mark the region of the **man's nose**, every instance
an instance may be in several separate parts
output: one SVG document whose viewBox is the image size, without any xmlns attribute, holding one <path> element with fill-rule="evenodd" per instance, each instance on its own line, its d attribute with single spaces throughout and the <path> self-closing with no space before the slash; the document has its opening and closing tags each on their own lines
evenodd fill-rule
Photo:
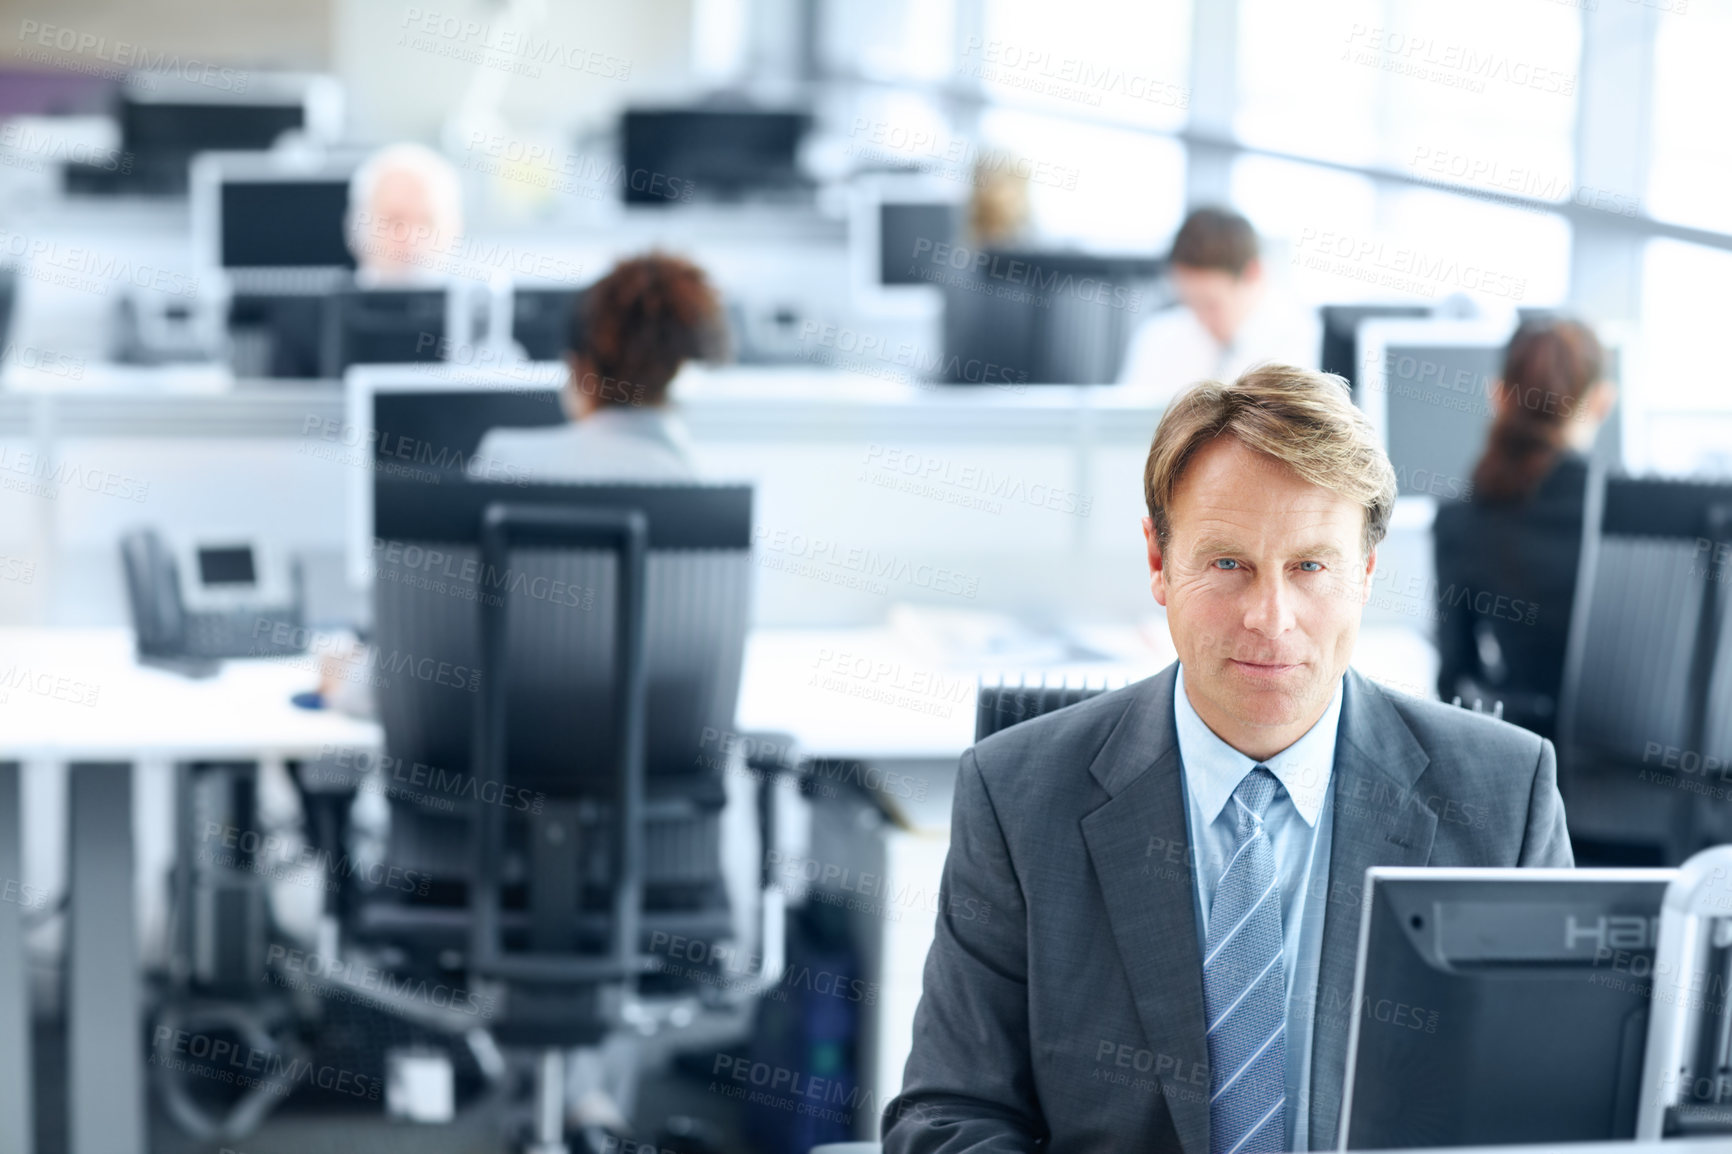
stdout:
<svg viewBox="0 0 1732 1154">
<path fill-rule="evenodd" d="M 1246 628 L 1265 636 L 1275 637 L 1293 627 L 1292 594 L 1285 580 L 1278 576 L 1260 577 L 1247 593 L 1244 622 Z"/>
</svg>

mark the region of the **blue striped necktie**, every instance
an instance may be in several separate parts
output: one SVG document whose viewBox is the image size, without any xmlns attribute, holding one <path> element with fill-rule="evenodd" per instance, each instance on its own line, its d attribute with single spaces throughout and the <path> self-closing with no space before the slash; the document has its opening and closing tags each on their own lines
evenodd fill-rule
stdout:
<svg viewBox="0 0 1732 1154">
<path fill-rule="evenodd" d="M 1279 784 L 1266 767 L 1257 766 L 1241 780 L 1229 803 L 1236 822 L 1234 852 L 1217 885 L 1209 916 L 1203 966 L 1211 1088 L 1210 1116 L 1211 1154 L 1247 1154 L 1285 1149 L 1285 1007 L 1287 983 L 1278 878 L 1273 847 L 1262 820 Z"/>
</svg>

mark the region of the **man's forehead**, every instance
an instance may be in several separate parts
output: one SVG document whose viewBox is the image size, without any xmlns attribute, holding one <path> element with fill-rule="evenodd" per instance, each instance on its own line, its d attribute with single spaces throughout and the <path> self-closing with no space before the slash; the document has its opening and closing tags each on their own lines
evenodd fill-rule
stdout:
<svg viewBox="0 0 1732 1154">
<path fill-rule="evenodd" d="M 1332 543 L 1345 553 L 1350 545 L 1356 549 L 1364 527 L 1364 508 L 1339 494 L 1312 485 L 1262 489 L 1197 491 L 1174 503 L 1170 524 L 1177 544 L 1194 546 L 1225 545 L 1244 547 L 1292 548 L 1313 552 Z"/>
<path fill-rule="evenodd" d="M 1338 492 L 1305 479 L 1284 462 L 1249 447 L 1233 436 L 1221 436 L 1201 447 L 1185 467 L 1174 487 L 1171 506 L 1175 514 L 1230 516 L 1235 519 L 1340 514 L 1359 514 L 1364 506 Z"/>
</svg>

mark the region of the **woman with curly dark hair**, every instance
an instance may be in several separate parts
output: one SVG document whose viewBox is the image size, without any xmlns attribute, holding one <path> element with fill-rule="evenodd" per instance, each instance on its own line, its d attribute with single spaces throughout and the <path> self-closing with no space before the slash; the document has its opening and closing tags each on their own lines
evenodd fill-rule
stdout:
<svg viewBox="0 0 1732 1154">
<path fill-rule="evenodd" d="M 1471 502 L 1444 504 L 1433 525 L 1438 602 L 1439 696 L 1503 700 L 1506 720 L 1553 738 L 1565 646 L 1577 577 L 1588 469 L 1586 453 L 1615 400 L 1615 389 L 1604 377 L 1604 350 L 1592 330 L 1578 320 L 1545 318 L 1522 324 L 1506 348 L 1502 374 L 1490 390 L 1494 417 L 1487 445 L 1473 473 Z"/>
<path fill-rule="evenodd" d="M 696 471 L 684 427 L 668 405 L 669 386 L 686 360 L 719 358 L 726 350 L 726 329 L 720 298 L 701 269 L 682 258 L 653 253 L 622 261 L 578 298 L 568 334 L 566 361 L 569 375 L 561 399 L 570 423 L 552 428 L 491 430 L 478 447 L 474 461 L 495 475 L 502 466 L 540 480 L 682 481 L 695 479 Z"/>
</svg>

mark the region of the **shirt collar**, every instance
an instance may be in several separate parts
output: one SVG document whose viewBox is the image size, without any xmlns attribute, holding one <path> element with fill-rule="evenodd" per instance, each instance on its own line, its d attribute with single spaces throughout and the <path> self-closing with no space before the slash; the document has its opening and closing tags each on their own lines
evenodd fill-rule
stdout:
<svg viewBox="0 0 1732 1154">
<path fill-rule="evenodd" d="M 1330 703 L 1314 726 L 1290 746 L 1260 764 L 1233 748 L 1213 732 L 1196 713 L 1185 691 L 1182 664 L 1176 678 L 1174 697 L 1177 737 L 1186 786 L 1201 808 L 1206 825 L 1214 822 L 1245 775 L 1259 764 L 1265 765 L 1283 786 L 1300 815 L 1309 826 L 1316 826 L 1331 774 L 1343 694 L 1344 677 L 1338 681 Z"/>
<path fill-rule="evenodd" d="M 688 436 L 683 422 L 669 406 L 645 406 L 603 405 L 594 410 L 577 424 L 597 430 L 608 429 L 619 434 L 663 441 L 682 451 L 688 448 Z"/>
</svg>

